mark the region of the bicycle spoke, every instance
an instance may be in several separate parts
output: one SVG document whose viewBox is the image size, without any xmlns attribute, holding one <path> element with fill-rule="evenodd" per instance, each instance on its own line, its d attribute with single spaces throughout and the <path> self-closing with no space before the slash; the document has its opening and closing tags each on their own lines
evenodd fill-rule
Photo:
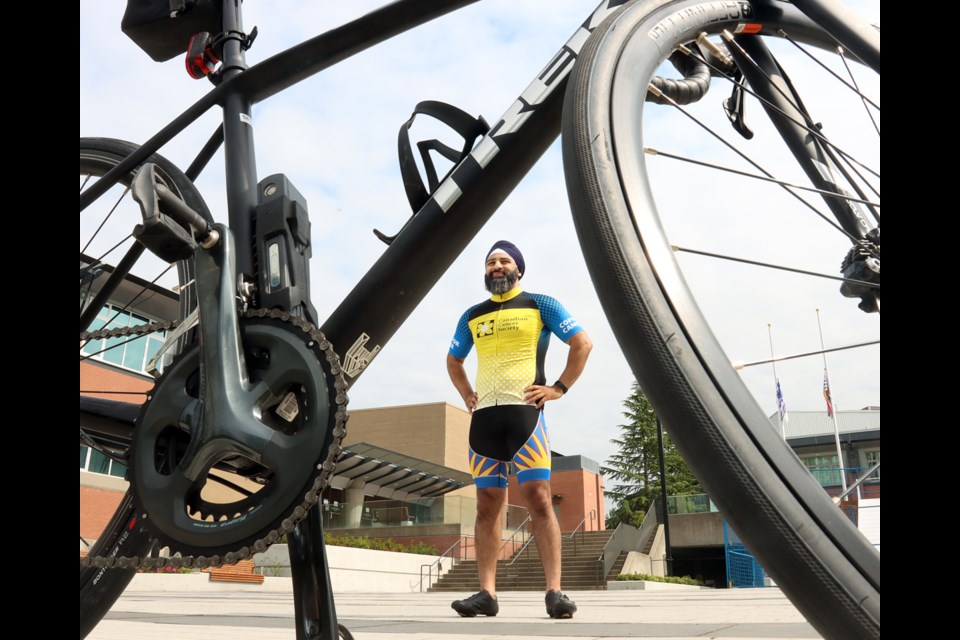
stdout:
<svg viewBox="0 0 960 640">
<path fill-rule="evenodd" d="M 793 45 L 813 61 L 824 70 L 845 85 L 851 90 L 858 94 L 863 102 L 872 106 L 879 112 L 880 106 L 859 90 L 859 88 L 850 84 L 841 76 L 831 69 L 807 50 L 807 49 L 790 37 L 784 30 L 780 29 L 778 34 Z"/>
<path fill-rule="evenodd" d="M 880 345 L 880 339 L 870 341 L 823 349 L 773 358 L 742 363 L 740 362 L 732 363 L 735 369 L 740 370 L 748 367 L 814 356 L 821 356 L 824 354 L 872 346 Z"/>
<path fill-rule="evenodd" d="M 646 88 L 659 99 L 664 100 L 666 104 L 673 107 L 706 131 L 713 137 L 769 178 L 773 179 L 773 175 L 735 146 L 720 135 L 678 103 L 651 84 Z M 859 239 L 845 230 L 836 222 L 787 186 L 781 185 L 783 189 L 793 196 L 828 224 L 849 238 L 855 244 Z M 842 197 L 842 194 L 832 194 L 837 197 Z M 780 182 L 774 179 L 773 182 Z"/>
<path fill-rule="evenodd" d="M 880 289 L 879 285 L 874 283 L 806 270 L 769 263 L 731 256 L 673 245 L 671 245 L 671 249 L 676 252 L 682 252 L 736 262 L 811 276 L 865 286 L 871 288 Z"/>
<path fill-rule="evenodd" d="M 81 355 L 80 360 L 82 362 L 96 356 L 133 342 L 140 339 L 145 339 L 146 335 L 142 335 L 138 336 L 135 336 L 121 342 L 115 343 L 96 352 L 84 355 Z M 81 348 L 90 342 L 86 341 L 82 347 Z M 97 392 L 89 392 L 93 394 Z"/>
<path fill-rule="evenodd" d="M 844 160 L 854 174 L 879 198 L 880 192 L 860 171 L 857 167 L 861 168 L 879 179 L 880 174 L 839 147 L 823 135 L 822 131 L 816 127 L 810 126 L 807 121 L 797 119 L 764 97 L 757 94 L 749 85 L 739 82 L 722 69 L 710 62 L 700 54 L 682 44 L 677 50 L 711 69 L 714 75 L 725 79 L 764 104 L 766 108 L 772 109 L 791 122 L 802 128 L 819 140 L 827 147 L 836 151 Z M 879 224 L 879 215 L 873 207 L 869 207 L 871 212 Z M 716 48 L 709 40 L 702 42 L 699 38 L 697 42 Z M 844 175 L 850 183 L 854 183 L 844 170 Z M 857 188 L 858 194 L 865 199 L 863 192 Z M 831 195 L 838 195 L 832 191 Z M 845 194 L 839 194 L 842 198 Z M 835 163 L 839 164 L 835 158 Z"/>
<path fill-rule="evenodd" d="M 850 77 L 851 81 L 856 88 L 857 95 L 860 95 L 862 101 L 866 112 L 879 137 L 880 134 L 880 128 L 869 109 L 867 100 L 860 90 L 855 77 L 848 63 L 842 47 L 837 47 L 838 55 L 843 63 Z"/>
<path fill-rule="evenodd" d="M 81 352 L 80 359 L 81 362 L 103 354 L 116 348 L 121 347 L 141 339 L 146 339 L 148 335 L 138 335 L 115 343 L 95 352 L 84 354 L 83 349 L 89 344 L 89 340 L 83 341 L 80 347 Z M 158 294 L 153 290 L 148 297 L 143 300 L 140 299 L 148 290 L 148 286 L 144 285 L 122 308 L 117 308 L 113 316 L 103 322 L 102 326 L 107 327 L 136 303 L 145 301 Z M 153 285 L 172 269 L 174 265 L 168 264 L 166 268 L 148 284 Z M 82 391 L 81 393 L 110 393 L 112 392 Z M 141 392 L 136 392 L 137 395 L 145 395 Z"/>
<path fill-rule="evenodd" d="M 81 253 L 85 253 L 91 244 L 109 220 L 129 192 L 129 188 L 125 188 L 106 216 L 97 228 L 97 229 L 88 241 L 86 245 L 81 249 Z"/>
<path fill-rule="evenodd" d="M 120 247 L 133 237 L 131 233 L 105 252 L 99 257 L 91 259 L 91 263 L 81 270 L 81 276 L 86 274 L 92 269 L 105 263 L 104 258 Z"/>
<path fill-rule="evenodd" d="M 791 122 L 804 129 L 811 135 L 826 145 L 834 149 L 850 162 L 855 164 L 879 178 L 881 174 L 858 160 L 826 138 L 820 129 L 806 120 L 799 120 L 756 92 L 748 85 L 740 83 L 733 77 L 719 67 L 713 64 L 695 51 L 681 44 L 677 50 L 710 68 L 715 75 L 741 87 L 743 91 L 763 103 L 766 107 L 774 110 Z"/>
<path fill-rule="evenodd" d="M 721 34 L 727 46 L 735 48 L 741 60 L 746 60 L 754 70 L 758 72 L 777 93 L 805 119 L 807 125 L 803 127 L 807 132 L 820 129 L 820 125 L 814 122 L 804 105 L 800 102 L 792 83 L 785 71 L 778 61 L 772 59 L 780 75 L 780 79 L 793 94 L 788 95 L 780 83 L 776 82 L 751 56 L 729 31 L 725 30 Z M 841 165 L 834 150 L 835 146 L 821 133 L 818 133 L 814 136 L 817 141 L 822 143 L 819 150 L 830 158 L 833 164 L 832 168 L 840 172 L 850 188 L 854 189 L 861 198 L 866 198 L 858 182 L 852 179 L 848 171 Z M 879 212 L 874 208 L 866 205 L 875 219 L 879 224 Z M 840 213 L 834 210 L 835 214 L 839 217 Z M 765 104 L 770 105 L 768 101 L 764 100 Z M 776 109 L 780 113 L 784 112 L 780 109 Z M 796 121 L 792 118 L 788 118 L 792 122 Z M 829 179 L 833 180 L 832 173 Z M 838 193 L 838 197 L 843 195 Z"/>
<path fill-rule="evenodd" d="M 773 183 L 789 188 L 799 189 L 833 197 L 839 197 L 852 202 L 856 202 L 872 206 L 879 207 L 880 203 L 870 201 L 835 192 L 787 182 L 779 179 L 738 170 L 728 167 L 695 159 L 648 147 L 644 147 L 644 152 L 650 155 L 661 156 L 706 167 L 742 176 Z"/>
</svg>

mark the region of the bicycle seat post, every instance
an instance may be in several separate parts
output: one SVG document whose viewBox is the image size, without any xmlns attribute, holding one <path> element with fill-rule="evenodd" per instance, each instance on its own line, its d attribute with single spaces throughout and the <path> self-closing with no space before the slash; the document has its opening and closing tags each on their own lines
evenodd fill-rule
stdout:
<svg viewBox="0 0 960 640">
<path fill-rule="evenodd" d="M 252 237 L 252 215 L 257 203 L 257 176 L 252 121 L 252 105 L 249 97 L 237 92 L 228 92 L 223 104 L 223 119 L 227 197 L 229 216 L 229 225 L 237 240 L 237 268 L 242 277 L 255 280 L 251 243 L 245 240 Z M 224 83 L 244 72 L 247 68 L 244 50 L 245 37 L 243 31 L 240 0 L 225 0 L 223 4 L 223 42 L 221 78 Z"/>
</svg>

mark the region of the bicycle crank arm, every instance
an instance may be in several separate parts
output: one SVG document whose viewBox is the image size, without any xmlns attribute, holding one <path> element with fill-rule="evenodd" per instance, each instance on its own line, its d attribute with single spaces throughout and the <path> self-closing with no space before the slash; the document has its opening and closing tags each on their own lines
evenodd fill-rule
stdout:
<svg viewBox="0 0 960 640">
<path fill-rule="evenodd" d="M 185 409 L 184 421 L 191 426 L 191 442 L 180 466 L 187 481 L 195 482 L 219 459 L 231 451 L 257 461 L 272 433 L 257 420 L 250 399 L 256 395 L 247 373 L 240 337 L 237 301 L 237 277 L 235 241 L 230 230 L 218 223 L 213 230 L 220 235 L 220 241 L 211 249 L 198 251 L 195 258 L 201 343 L 199 399 Z"/>
</svg>

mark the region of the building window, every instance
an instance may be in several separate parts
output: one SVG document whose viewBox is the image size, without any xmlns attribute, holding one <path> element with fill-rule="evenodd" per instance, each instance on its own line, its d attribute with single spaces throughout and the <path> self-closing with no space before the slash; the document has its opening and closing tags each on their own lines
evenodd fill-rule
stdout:
<svg viewBox="0 0 960 640">
<path fill-rule="evenodd" d="M 841 471 L 837 455 L 824 455 L 802 456 L 801 460 L 821 486 L 837 486 L 841 485 Z"/>
<path fill-rule="evenodd" d="M 879 448 L 874 450 L 866 450 L 864 453 L 866 465 L 866 469 L 863 471 L 867 471 L 875 465 L 880 462 L 880 452 Z M 874 473 L 870 475 L 868 479 L 878 481 L 880 480 L 880 469 L 878 468 Z"/>
<path fill-rule="evenodd" d="M 165 341 L 165 332 L 156 332 L 145 336 L 90 340 L 80 349 L 83 354 L 94 359 L 140 373 L 146 374 L 147 365 Z M 106 327 L 111 329 L 120 327 L 137 326 L 149 323 L 149 319 L 107 304 L 98 314 L 90 328 L 91 331 Z"/>
<path fill-rule="evenodd" d="M 102 453 L 84 445 L 80 445 L 80 469 L 85 471 L 122 478 L 126 475 L 126 466 L 111 459 Z"/>
</svg>

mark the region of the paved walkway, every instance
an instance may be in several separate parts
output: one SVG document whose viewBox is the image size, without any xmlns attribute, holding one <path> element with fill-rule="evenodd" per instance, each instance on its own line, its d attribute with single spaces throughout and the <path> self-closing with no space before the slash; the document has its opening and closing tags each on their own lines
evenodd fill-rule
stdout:
<svg viewBox="0 0 960 640">
<path fill-rule="evenodd" d="M 638 638 L 807 639 L 820 637 L 777 588 L 759 589 L 668 591 L 610 591 L 568 592 L 581 609 L 572 620 L 551 620 L 546 616 L 541 593 L 507 592 L 500 593 L 501 613 L 495 618 L 460 619 L 450 608 L 451 595 L 440 593 L 416 594 L 338 594 L 337 609 L 340 622 L 349 628 L 357 640 L 486 640 L 525 640 L 531 638 L 566 638 L 599 639 Z M 240 591 L 212 593 L 127 593 L 88 638 L 98 640 L 295 640 L 292 595 Z"/>
</svg>

